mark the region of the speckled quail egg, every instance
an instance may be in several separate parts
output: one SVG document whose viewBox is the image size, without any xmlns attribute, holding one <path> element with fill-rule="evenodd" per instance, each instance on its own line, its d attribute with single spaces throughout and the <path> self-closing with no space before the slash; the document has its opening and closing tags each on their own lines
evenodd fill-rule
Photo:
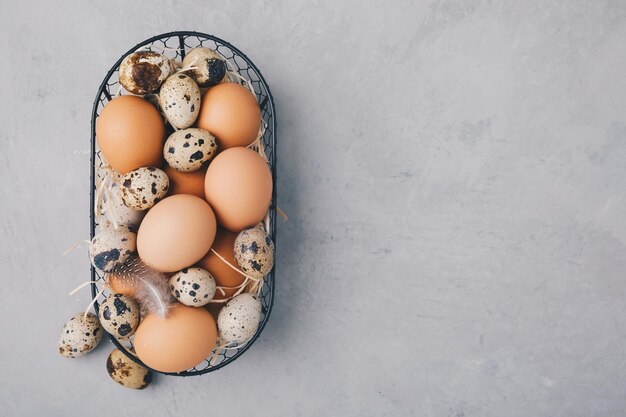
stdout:
<svg viewBox="0 0 626 417">
<path fill-rule="evenodd" d="M 227 65 L 225 59 L 215 51 L 208 48 L 201 47 L 195 48 L 188 52 L 183 61 L 183 67 L 193 67 L 195 68 L 187 72 L 197 83 L 201 87 L 211 87 L 221 82 L 225 77 L 227 70 Z"/>
<path fill-rule="evenodd" d="M 260 227 L 256 227 L 242 230 L 237 237 L 234 244 L 234 256 L 243 272 L 255 278 L 262 278 L 272 269 L 274 261 L 274 244 L 269 235 Z"/>
<path fill-rule="evenodd" d="M 106 363 L 107 371 L 112 379 L 124 387 L 132 389 L 144 389 L 152 382 L 153 376 L 152 371 L 143 366 L 140 365 L 129 358 L 118 349 L 114 349 L 109 355 Z"/>
<path fill-rule="evenodd" d="M 68 358 L 80 357 L 85 355 L 96 347 L 100 341 L 103 333 L 101 325 L 96 316 L 90 312 L 85 317 L 84 313 L 79 313 L 68 320 L 63 327 L 60 338 L 58 348 L 61 355 Z"/>
<path fill-rule="evenodd" d="M 212 275 L 207 271 L 201 268 L 195 267 L 184 269 L 173 275 L 169 281 L 172 294 L 175 298 L 183 304 L 193 307 L 199 307 L 208 304 L 215 294 L 216 288 L 216 283 Z"/>
<path fill-rule="evenodd" d="M 144 94 L 156 91 L 171 73 L 175 72 L 175 67 L 169 59 L 163 55 L 152 51 L 140 51 L 129 54 L 121 63 L 119 69 L 119 81 L 126 90 L 134 94 Z"/>
<path fill-rule="evenodd" d="M 152 207 L 166 195 L 169 187 L 169 180 L 167 174 L 160 169 L 153 167 L 143 167 L 129 172 L 122 177 L 121 182 L 121 194 L 124 204 L 128 207 L 135 210 L 144 210 Z"/>
<path fill-rule="evenodd" d="M 182 129 L 190 127 L 195 121 L 199 113 L 201 100 L 199 87 L 192 78 L 182 73 L 171 75 L 163 84 L 159 94 L 162 109 L 171 125 L 178 129 Z"/>
<path fill-rule="evenodd" d="M 218 328 L 221 336 L 226 342 L 240 344 L 250 339 L 257 331 L 261 317 L 261 304 L 257 296 L 249 293 L 243 293 L 231 299 L 221 310 L 218 316 Z"/>
<path fill-rule="evenodd" d="M 99 320 L 105 330 L 112 335 L 118 338 L 124 338 L 128 337 L 134 333 L 139 323 L 139 308 L 136 302 L 128 296 L 120 294 L 109 295 L 100 305 L 99 310 Z"/>
<path fill-rule="evenodd" d="M 110 189 L 110 193 L 104 193 L 103 196 L 102 211 L 108 221 L 114 224 L 138 227 L 145 214 L 145 211 L 135 210 L 126 206 L 121 195 L 121 188 L 117 183 L 113 183 Z"/>
<path fill-rule="evenodd" d="M 98 231 L 90 243 L 89 253 L 91 262 L 94 267 L 103 271 L 108 272 L 121 265 L 128 259 L 130 255 L 136 251 L 136 234 L 132 228 L 128 226 L 120 225 L 116 228 L 112 225 L 107 225 Z"/>
<path fill-rule="evenodd" d="M 164 158 L 170 166 L 181 172 L 188 172 L 195 171 L 201 168 L 203 164 L 211 159 L 216 153 L 217 147 L 215 138 L 208 131 L 197 128 L 187 128 L 189 129 L 179 130 L 171 134 L 166 141 L 164 148 Z"/>
</svg>

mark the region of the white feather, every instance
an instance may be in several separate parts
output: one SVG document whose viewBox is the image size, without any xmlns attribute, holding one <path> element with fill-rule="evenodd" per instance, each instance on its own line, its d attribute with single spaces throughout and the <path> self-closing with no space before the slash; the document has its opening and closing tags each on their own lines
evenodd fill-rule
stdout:
<svg viewBox="0 0 626 417">
<path fill-rule="evenodd" d="M 133 256 L 124 264 L 112 272 L 125 281 L 128 286 L 135 288 L 135 292 L 134 297 L 140 305 L 144 315 L 149 314 L 156 314 L 161 317 L 165 317 L 172 304 L 173 300 L 167 276 L 163 273 L 153 270 L 146 265 L 136 256 Z"/>
</svg>

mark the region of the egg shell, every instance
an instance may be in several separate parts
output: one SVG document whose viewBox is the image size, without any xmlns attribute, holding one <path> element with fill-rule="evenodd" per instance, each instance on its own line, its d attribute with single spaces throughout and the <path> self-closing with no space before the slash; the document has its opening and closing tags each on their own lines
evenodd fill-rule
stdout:
<svg viewBox="0 0 626 417">
<path fill-rule="evenodd" d="M 213 86 L 221 82 L 225 77 L 227 70 L 227 65 L 225 60 L 220 54 L 208 48 L 201 47 L 193 49 L 187 53 L 182 63 L 184 67 L 196 67 L 187 72 L 197 83 L 199 86 L 204 88 Z"/>
<path fill-rule="evenodd" d="M 235 343 L 240 344 L 247 341 L 254 336 L 259 326 L 262 309 L 261 304 L 257 296 L 247 293 L 243 293 L 231 299 L 221 310 L 218 317 L 218 326 L 221 338 L 230 343 Z"/>
<path fill-rule="evenodd" d="M 198 127 L 211 132 L 217 139 L 220 149 L 227 149 L 238 146 L 247 146 L 254 142 L 261 126 L 261 112 L 255 97 L 246 87 L 236 83 L 221 83 L 209 89 L 202 98 L 202 106 L 198 119 Z"/>
<path fill-rule="evenodd" d="M 199 307 L 208 304 L 214 296 L 216 289 L 216 284 L 214 279 L 209 272 L 201 268 L 194 267 L 184 269 L 173 275 L 169 281 L 173 296 L 180 302 L 185 305 L 193 307 Z"/>
<path fill-rule="evenodd" d="M 191 77 L 181 73 L 170 76 L 163 84 L 159 94 L 162 109 L 171 125 L 178 129 L 182 129 L 190 127 L 195 122 L 200 110 L 201 99 L 199 87 Z"/>
<path fill-rule="evenodd" d="M 145 317 L 140 324 L 135 334 L 134 341 L 136 352 L 141 361 L 151 368 L 163 372 L 180 372 L 191 368 L 199 363 L 209 356 L 216 343 L 217 337 L 217 327 L 214 319 L 206 309 L 185 306 L 180 303 L 171 308 L 165 318 L 152 314 Z"/>
<path fill-rule="evenodd" d="M 168 166 L 164 169 L 169 178 L 169 188 L 168 195 L 185 194 L 189 194 L 194 195 L 204 200 L 205 198 L 205 193 L 204 189 L 205 177 L 208 166 L 205 165 L 197 171 L 187 172 L 182 172 Z"/>
<path fill-rule="evenodd" d="M 205 191 L 206 199 L 214 210 L 220 224 L 227 229 L 233 232 L 239 232 L 245 228 L 255 226 L 264 218 L 268 210 L 272 196 L 272 176 L 266 161 L 257 153 L 247 148 L 236 147 L 223 151 L 217 155 L 208 167 L 205 179 Z"/>
<path fill-rule="evenodd" d="M 119 67 L 119 81 L 126 90 L 134 94 L 144 94 L 156 91 L 171 73 L 175 71 L 174 66 L 168 58 L 161 54 L 150 51 L 138 51 L 130 54 L 124 58 Z"/>
<path fill-rule="evenodd" d="M 163 112 L 158 94 L 154 93 L 150 94 L 148 94 L 142 97 L 148 102 L 159 111 L 160 116 L 164 126 L 167 124 L 167 119 L 163 113 Z M 167 136 L 167 128 L 166 131 L 165 136 Z"/>
<path fill-rule="evenodd" d="M 124 263 L 132 253 L 136 252 L 136 235 L 132 229 L 127 226 L 121 225 L 116 229 L 113 225 L 108 225 L 99 230 L 91 241 L 89 251 L 91 263 L 97 269 L 107 272 Z"/>
<path fill-rule="evenodd" d="M 117 274 L 114 272 L 110 272 L 106 274 L 106 279 L 107 285 L 113 294 L 121 294 L 133 297 L 137 294 L 137 289 L 134 284 L 135 281 L 130 281 Z"/>
<path fill-rule="evenodd" d="M 137 248 L 139 256 L 144 263 L 153 269 L 160 272 L 175 272 L 191 266 L 200 260 L 209 250 L 214 240 L 216 231 L 216 219 L 211 207 L 203 200 L 195 196 L 183 194 L 168 197 L 156 204 L 146 215 L 139 228 L 137 239 Z"/>
<path fill-rule="evenodd" d="M 224 303 L 209 303 L 204 307 L 212 316 L 216 322 L 220 312 L 224 305 Z"/>
<path fill-rule="evenodd" d="M 152 382 L 153 376 L 153 372 L 143 366 L 139 365 L 128 357 L 118 349 L 114 349 L 109 355 L 107 361 L 106 366 L 108 374 L 114 381 L 127 388 L 134 389 L 144 389 Z"/>
<path fill-rule="evenodd" d="M 99 319 L 102 326 L 106 331 L 117 338 L 124 338 L 128 337 L 134 333 L 139 323 L 139 307 L 135 301 L 126 295 L 118 294 L 114 294 L 106 298 L 99 306 Z"/>
<path fill-rule="evenodd" d="M 158 110 L 149 102 L 142 98 L 134 96 L 120 96 L 113 99 L 105 105 L 96 121 L 96 140 L 103 156 L 113 169 L 121 174 L 125 174 L 130 171 L 145 166 L 160 166 L 162 162 L 162 150 L 165 133 L 164 123 Z"/>
<path fill-rule="evenodd" d="M 169 187 L 169 178 L 165 172 L 155 167 L 141 167 L 128 173 L 121 178 L 121 194 L 125 205 L 131 209 L 140 210 L 144 210 L 152 207 L 166 195 Z"/>
<path fill-rule="evenodd" d="M 121 188 L 117 182 L 111 184 L 110 193 L 104 193 L 103 196 L 102 211 L 108 221 L 114 224 L 136 227 L 139 225 L 145 214 L 144 211 L 132 209 L 126 206 L 121 195 L 120 188 Z"/>
<path fill-rule="evenodd" d="M 214 137 L 207 131 L 196 128 L 189 128 L 173 132 L 167 140 L 164 147 L 164 158 L 169 165 L 180 171 L 187 172 L 195 171 L 201 168 L 203 164 L 211 159 L 216 154 L 217 146 Z"/>
<path fill-rule="evenodd" d="M 88 313 L 85 319 L 84 313 L 79 313 L 68 320 L 65 324 L 62 329 L 58 347 L 60 354 L 65 357 L 70 358 L 80 357 L 85 355 L 96 347 L 99 343 L 103 335 L 102 327 L 96 316 L 92 313 Z"/>
<path fill-rule="evenodd" d="M 245 280 L 245 276 L 229 266 L 218 256 L 213 251 L 217 252 L 218 254 L 236 268 L 239 267 L 234 256 L 234 243 L 238 235 L 222 228 L 219 228 L 216 235 L 212 248 L 201 260 L 198 265 L 207 270 L 215 279 L 217 286 L 224 287 L 231 287 L 216 290 L 214 297 L 215 300 L 229 298 L 237 292 L 238 288 Z"/>
<path fill-rule="evenodd" d="M 274 244 L 270 236 L 260 227 L 253 227 L 255 228 L 246 229 L 240 232 L 234 243 L 234 255 L 240 268 L 247 274 L 255 278 L 262 278 L 270 272 L 274 263 Z"/>
</svg>

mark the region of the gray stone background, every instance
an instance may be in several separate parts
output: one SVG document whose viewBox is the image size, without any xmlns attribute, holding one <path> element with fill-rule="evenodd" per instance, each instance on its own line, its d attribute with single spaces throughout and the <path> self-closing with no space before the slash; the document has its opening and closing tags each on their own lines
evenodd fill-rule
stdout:
<svg viewBox="0 0 626 417">
<path fill-rule="evenodd" d="M 320 2 L 268 1 L 248 3 L 228 1 L 0 1 L 0 24 L 3 62 L 0 66 L 0 189 L 2 298 L 0 302 L 0 413 L 4 416 L 200 416 L 619 416 L 626 411 L 626 321 L 624 299 L 626 288 L 626 120 L 626 3 L 619 1 L 468 1 Z M 61 324 L 88 302 L 87 291 L 68 298 L 68 291 L 89 277 L 85 247 L 61 258 L 60 254 L 76 240 L 88 238 L 89 140 L 91 107 L 98 85 L 112 63 L 132 45 L 150 36 L 172 30 L 199 30 L 225 38 L 246 52 L 260 66 L 274 93 L 279 120 L 279 204 L 291 219 L 278 227 L 277 293 L 271 320 L 257 343 L 237 362 L 213 374 L 191 378 L 162 377 L 142 393 L 121 388 L 108 378 L 104 364 L 112 345 L 108 341 L 82 360 L 65 360 L 55 352 Z"/>
</svg>

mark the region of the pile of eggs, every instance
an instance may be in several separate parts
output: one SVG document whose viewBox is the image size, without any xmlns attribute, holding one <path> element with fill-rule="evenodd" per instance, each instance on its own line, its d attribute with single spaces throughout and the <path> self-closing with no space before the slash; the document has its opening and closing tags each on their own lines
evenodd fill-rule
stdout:
<svg viewBox="0 0 626 417">
<path fill-rule="evenodd" d="M 96 121 L 96 141 L 105 165 L 96 203 L 99 227 L 90 244 L 89 255 L 93 267 L 105 274 L 109 296 L 100 301 L 98 317 L 90 313 L 75 315 L 64 325 L 59 346 L 59 354 L 71 358 L 85 355 L 98 344 L 104 331 L 132 346 L 128 349 L 150 369 L 137 364 L 115 349 L 108 358 L 107 369 L 112 378 L 124 386 L 141 389 L 150 383 L 153 371 L 176 373 L 190 369 L 220 349 L 241 346 L 250 340 L 257 331 L 262 315 L 259 297 L 265 276 L 273 269 L 274 245 L 265 227 L 272 196 L 272 175 L 263 151 L 261 112 L 254 93 L 232 76 L 225 58 L 209 48 L 194 48 L 178 63 L 153 50 L 130 53 L 119 65 L 119 82 L 129 94 L 115 96 L 105 105 Z"/>
</svg>

